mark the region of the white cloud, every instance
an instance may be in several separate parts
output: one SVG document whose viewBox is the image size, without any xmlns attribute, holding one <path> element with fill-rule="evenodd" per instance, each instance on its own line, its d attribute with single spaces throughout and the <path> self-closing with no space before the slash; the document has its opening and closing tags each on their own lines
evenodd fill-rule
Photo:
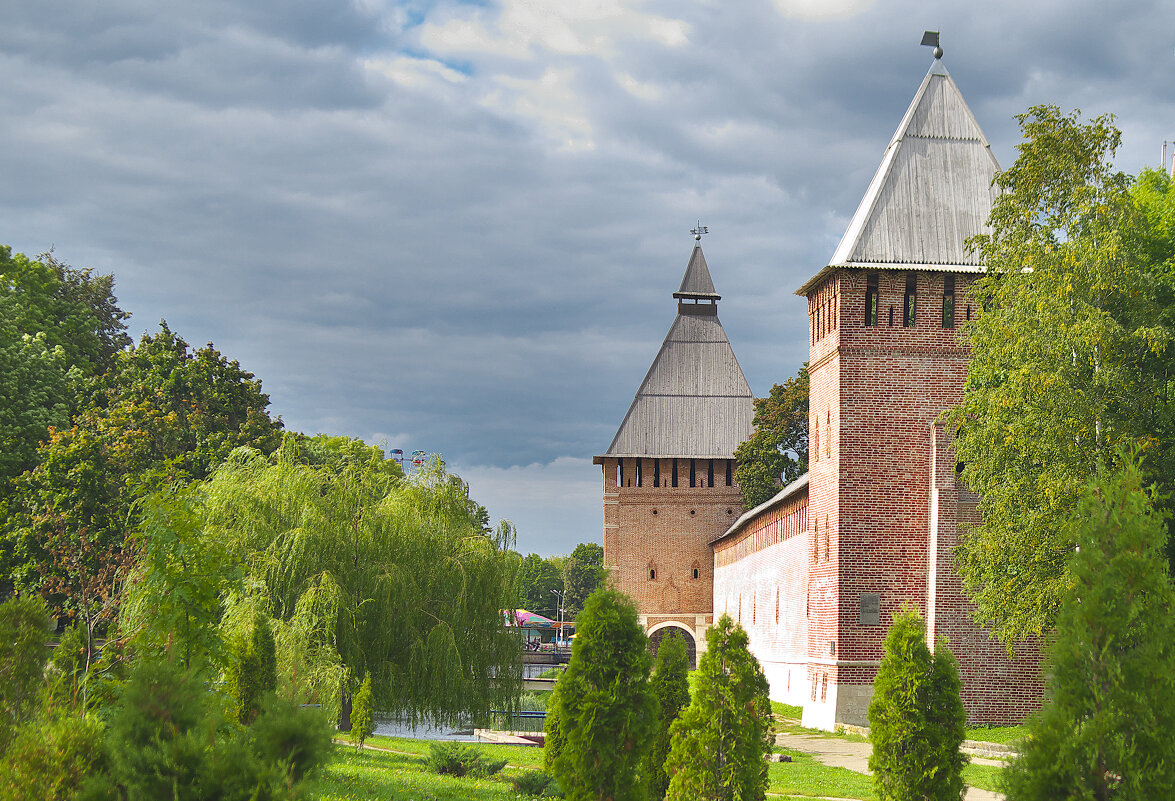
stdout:
<svg viewBox="0 0 1175 801">
<path fill-rule="evenodd" d="M 773 0 L 773 4 L 785 17 L 806 20 L 823 20 L 846 19 L 853 17 L 866 11 L 874 5 L 875 0 Z"/>
<path fill-rule="evenodd" d="M 532 59 L 544 53 L 563 55 L 592 55 L 606 58 L 615 54 L 619 41 L 633 39 L 651 41 L 669 47 L 677 47 L 687 43 L 690 29 L 686 22 L 641 12 L 636 8 L 642 3 L 619 0 L 581 0 L 574 2 L 559 0 L 505 0 L 494 13 L 486 9 L 465 7 L 450 9 L 443 18 L 422 24 L 419 36 L 420 43 L 434 52 L 455 55 L 490 55 L 514 59 Z"/>
</svg>

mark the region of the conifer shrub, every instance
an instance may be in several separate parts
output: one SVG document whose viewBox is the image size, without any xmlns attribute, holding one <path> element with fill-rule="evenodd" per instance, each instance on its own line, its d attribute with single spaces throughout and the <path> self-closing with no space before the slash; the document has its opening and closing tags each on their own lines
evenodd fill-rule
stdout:
<svg viewBox="0 0 1175 801">
<path fill-rule="evenodd" d="M 276 648 L 268 617 L 260 612 L 255 615 L 247 637 L 239 638 L 231 650 L 229 664 L 225 671 L 226 687 L 235 702 L 235 714 L 240 723 L 249 724 L 259 715 L 263 696 L 276 689 L 277 673 Z"/>
<path fill-rule="evenodd" d="M 534 770 L 525 772 L 511 781 L 516 792 L 523 795 L 546 797 L 562 797 L 562 793 L 553 777 L 544 771 Z"/>
<path fill-rule="evenodd" d="M 960 801 L 965 790 L 961 774 L 969 759 L 959 750 L 965 735 L 965 712 L 960 697 L 960 684 L 955 660 L 944 642 L 939 642 L 933 655 L 926 643 L 923 619 L 916 610 L 907 608 L 896 617 L 886 637 L 883 655 L 874 684 L 874 695 L 868 711 L 872 749 L 869 766 L 873 774 L 875 791 L 881 801 L 908 801 L 913 798 L 931 801 Z"/>
<path fill-rule="evenodd" d="M 1070 569 L 1075 582 L 1063 599 L 1052 650 L 1048 702 L 1027 724 L 1029 735 L 1020 745 L 1020 756 L 1003 772 L 1009 801 L 1066 798 L 1125 801 L 1175 798 L 1175 713 L 1175 596 L 1165 557 L 1167 513 L 1156 508 L 1155 488 L 1143 488 L 1137 455 L 1125 452 L 1118 454 L 1123 467 L 1087 489 L 1076 516 L 1078 549 L 1071 556 Z"/>
<path fill-rule="evenodd" d="M 362 748 L 363 744 L 367 737 L 374 733 L 375 727 L 370 673 L 366 673 L 359 690 L 353 698 L 351 713 L 351 738 L 356 744 L 357 749 Z"/>
<path fill-rule="evenodd" d="M 658 727 L 655 741 L 650 756 L 651 791 L 655 798 L 663 798 L 668 788 L 669 778 L 665 771 L 665 765 L 671 747 L 671 727 L 691 701 L 688 680 L 689 661 L 684 638 L 672 628 L 663 638 L 657 651 L 650 687 L 656 701 Z"/>
<path fill-rule="evenodd" d="M 591 594 L 577 620 L 577 632 L 567 670 L 558 682 L 549 705 L 547 724 L 548 738 L 543 762 L 571 801 L 645 799 L 647 795 L 647 758 L 656 728 L 656 705 L 648 684 L 652 658 L 648 650 L 648 641 L 631 599 L 605 585 Z"/>
<path fill-rule="evenodd" d="M 17 729 L 13 740 L 0 763 L 0 801 L 65 801 L 72 798 L 87 775 L 102 768 L 103 758 L 102 744 L 103 726 L 94 715 L 50 714 L 27 721 Z"/>
<path fill-rule="evenodd" d="M 495 775 L 505 767 L 507 760 L 490 760 L 477 748 L 452 741 L 438 741 L 431 744 L 427 761 L 428 768 L 438 774 L 459 777 L 467 776 L 483 778 Z"/>
<path fill-rule="evenodd" d="M 673 726 L 671 751 L 665 767 L 670 780 L 666 798 L 675 801 L 759 801 L 765 798 L 768 780 L 766 759 L 773 745 L 773 717 L 768 694 L 769 686 L 757 659 L 748 651 L 748 634 L 725 613 L 706 633 L 707 649 L 700 659 L 693 699 Z"/>
<path fill-rule="evenodd" d="M 102 770 L 91 770 L 78 794 L 80 799 L 139 798 L 215 798 L 224 801 L 288 801 L 305 796 L 306 782 L 330 756 L 330 727 L 319 710 L 299 708 L 290 701 L 269 696 L 252 726 L 243 726 L 226 716 L 223 705 L 199 677 L 171 663 L 145 661 L 136 665 L 119 701 L 113 707 L 102 743 Z"/>
</svg>

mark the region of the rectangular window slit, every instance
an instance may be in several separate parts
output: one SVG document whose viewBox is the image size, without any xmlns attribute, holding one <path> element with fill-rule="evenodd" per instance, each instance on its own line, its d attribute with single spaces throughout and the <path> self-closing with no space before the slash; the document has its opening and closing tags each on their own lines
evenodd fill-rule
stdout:
<svg viewBox="0 0 1175 801">
<path fill-rule="evenodd" d="M 905 293 L 905 299 L 903 323 L 904 327 L 914 327 L 916 322 L 916 274 L 911 273 L 906 276 Z"/>
</svg>

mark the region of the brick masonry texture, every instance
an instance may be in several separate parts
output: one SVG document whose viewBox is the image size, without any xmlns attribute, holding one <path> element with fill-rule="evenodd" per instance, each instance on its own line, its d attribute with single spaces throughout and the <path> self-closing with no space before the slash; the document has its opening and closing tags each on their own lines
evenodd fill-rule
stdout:
<svg viewBox="0 0 1175 801">
<path fill-rule="evenodd" d="M 831 273 L 809 293 L 810 455 L 808 487 L 762 508 L 734 532 L 723 537 L 741 513 L 738 489 L 725 484 L 725 461 L 715 462 L 715 486 L 707 486 L 708 463 L 695 460 L 696 486 L 690 486 L 690 459 L 677 459 L 678 487 L 669 486 L 673 460 L 640 460 L 640 487 L 636 459 L 603 459 L 604 547 L 613 585 L 633 597 L 649 631 L 668 623 L 689 631 L 702 651 L 705 629 L 724 612 L 742 623 L 770 682 L 772 699 L 803 705 L 805 725 L 831 729 L 838 724 L 864 725 L 887 628 L 904 605 L 914 605 L 926 618 L 931 642 L 944 641 L 958 658 L 964 703 L 971 723 L 1016 724 L 1042 703 L 1043 687 L 1039 643 L 1023 643 L 1012 655 L 975 623 L 952 560 L 961 525 L 978 522 L 977 500 L 957 479 L 950 437 L 937 418 L 962 400 L 969 355 L 955 328 L 943 327 L 944 276 L 954 275 L 954 325 L 970 319 L 972 274 L 878 269 L 877 325 L 864 324 L 868 270 L 845 268 Z M 905 325 L 907 276 L 915 276 L 914 325 Z M 880 600 L 876 624 L 862 619 L 863 596 Z"/>
<path fill-rule="evenodd" d="M 710 543 L 728 529 L 741 513 L 741 499 L 736 485 L 726 485 L 726 460 L 714 460 L 714 486 L 708 486 L 710 460 L 677 459 L 678 486 L 672 486 L 673 459 L 659 459 L 660 486 L 654 486 L 654 459 L 641 459 L 641 486 L 636 486 L 636 459 L 603 458 L 604 537 L 605 565 L 609 568 L 612 585 L 633 598 L 648 628 L 667 621 L 675 622 L 695 640 L 699 653 L 704 649 L 704 633 L 713 618 L 714 561 Z M 690 487 L 691 460 L 696 484 Z M 623 461 L 623 486 L 617 481 Z"/>
</svg>

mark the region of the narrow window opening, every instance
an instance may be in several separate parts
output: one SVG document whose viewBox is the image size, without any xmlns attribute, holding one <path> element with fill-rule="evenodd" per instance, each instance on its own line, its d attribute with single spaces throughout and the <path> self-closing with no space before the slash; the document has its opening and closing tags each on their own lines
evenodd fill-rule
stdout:
<svg viewBox="0 0 1175 801">
<path fill-rule="evenodd" d="M 944 278 L 944 289 L 943 302 L 942 321 L 944 329 L 952 329 L 955 327 L 954 316 L 954 311 L 955 275 L 946 275 Z"/>
<path fill-rule="evenodd" d="M 700 572 L 698 568 L 694 568 L 692 572 L 693 572 L 693 576 L 694 580 L 699 578 L 699 574 Z"/>
<path fill-rule="evenodd" d="M 651 580 L 655 580 L 656 578 L 656 570 L 654 569 L 650 569 L 649 574 L 649 579 Z"/>
<path fill-rule="evenodd" d="M 732 468 L 733 460 L 726 460 L 725 471 L 725 480 L 726 486 L 733 486 L 732 473 Z"/>
<path fill-rule="evenodd" d="M 969 321 L 971 320 L 971 306 L 968 304 L 966 307 L 966 320 Z"/>
<path fill-rule="evenodd" d="M 643 460 L 639 458 L 634 460 L 635 464 L 635 487 L 642 487 L 643 475 Z"/>
<path fill-rule="evenodd" d="M 691 459 L 690 462 L 690 487 L 693 488 L 697 486 L 696 481 L 696 464 L 695 460 Z"/>
<path fill-rule="evenodd" d="M 714 460 L 710 459 L 708 466 L 708 487 L 714 487 Z"/>
<path fill-rule="evenodd" d="M 653 479 L 653 483 L 654 487 L 661 487 L 660 468 L 660 459 L 655 459 L 653 463 L 654 472 Z"/>
<path fill-rule="evenodd" d="M 625 475 L 624 466 L 624 460 L 619 458 L 618 463 L 619 486 L 624 486 Z"/>
<path fill-rule="evenodd" d="M 914 327 L 916 320 L 916 274 L 911 273 L 906 276 L 905 295 L 905 300 L 903 322 L 904 327 Z"/>
<path fill-rule="evenodd" d="M 678 487 L 678 464 L 676 459 L 672 460 L 671 475 L 671 479 L 672 487 Z"/>
<path fill-rule="evenodd" d="M 867 277 L 867 283 L 865 303 L 865 326 L 876 326 L 878 323 L 878 273 L 870 273 Z"/>
<path fill-rule="evenodd" d="M 888 311 L 888 324 L 891 328 L 894 323 L 894 308 L 891 304 Z"/>
</svg>

